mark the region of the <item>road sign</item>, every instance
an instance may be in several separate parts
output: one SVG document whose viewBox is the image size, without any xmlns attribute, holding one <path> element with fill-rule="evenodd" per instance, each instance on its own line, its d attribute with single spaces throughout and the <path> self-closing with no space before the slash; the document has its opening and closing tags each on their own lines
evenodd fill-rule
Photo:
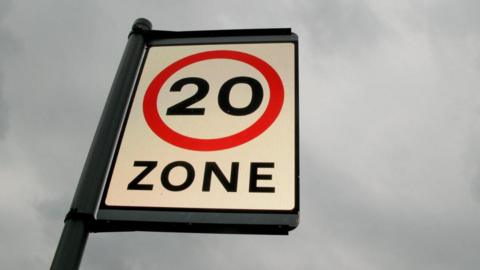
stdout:
<svg viewBox="0 0 480 270">
<path fill-rule="evenodd" d="M 192 32 L 180 38 L 152 38 L 147 44 L 143 64 L 138 73 L 136 85 L 132 92 L 128 108 L 113 156 L 97 216 L 98 221 L 130 223 L 156 224 L 153 229 L 168 230 L 165 226 L 192 226 L 204 230 L 219 231 L 223 228 L 275 227 L 285 232 L 298 224 L 299 197 L 298 170 L 298 105 L 297 37 L 285 29 L 250 31 Z"/>
</svg>

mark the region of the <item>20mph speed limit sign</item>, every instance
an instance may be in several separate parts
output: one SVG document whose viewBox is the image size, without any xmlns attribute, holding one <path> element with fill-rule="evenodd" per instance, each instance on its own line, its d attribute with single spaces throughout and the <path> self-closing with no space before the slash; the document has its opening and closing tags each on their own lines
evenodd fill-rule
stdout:
<svg viewBox="0 0 480 270">
<path fill-rule="evenodd" d="M 148 43 L 135 87 L 132 92 L 121 133 L 113 157 L 98 215 L 99 219 L 112 220 L 150 222 L 157 224 L 185 224 L 219 228 L 223 226 L 241 227 L 250 226 L 274 226 L 288 230 L 294 228 L 298 222 L 298 105 L 297 37 L 284 29 L 269 31 L 264 29 L 261 35 L 254 31 L 223 31 L 190 37 L 184 36 L 177 38 L 154 38 Z"/>
</svg>

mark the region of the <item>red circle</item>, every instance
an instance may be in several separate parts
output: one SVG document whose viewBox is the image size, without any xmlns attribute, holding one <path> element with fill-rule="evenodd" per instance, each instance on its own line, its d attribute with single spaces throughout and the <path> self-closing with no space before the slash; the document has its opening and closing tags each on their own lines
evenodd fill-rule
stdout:
<svg viewBox="0 0 480 270">
<path fill-rule="evenodd" d="M 282 82 L 278 74 L 269 64 L 257 57 L 243 52 L 228 50 L 213 50 L 194 54 L 183 58 L 169 65 L 156 76 L 147 88 L 143 103 L 143 110 L 146 121 L 153 132 L 159 137 L 169 143 L 182 148 L 199 151 L 210 151 L 226 149 L 240 145 L 249 141 L 256 137 L 266 130 L 274 121 L 280 113 L 283 104 L 284 94 L 284 90 Z M 270 96 L 268 104 L 266 109 L 260 118 L 249 127 L 235 134 L 224 137 L 209 139 L 205 139 L 189 137 L 179 133 L 167 126 L 158 113 L 157 104 L 158 95 L 165 82 L 175 73 L 181 69 L 191 64 L 210 59 L 227 59 L 239 61 L 247 64 L 258 70 L 265 78 L 269 86 Z"/>
</svg>

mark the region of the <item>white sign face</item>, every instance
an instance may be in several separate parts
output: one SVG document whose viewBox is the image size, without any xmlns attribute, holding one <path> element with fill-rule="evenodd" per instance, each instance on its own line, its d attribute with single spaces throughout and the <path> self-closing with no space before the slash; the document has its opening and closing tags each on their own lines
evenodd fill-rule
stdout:
<svg viewBox="0 0 480 270">
<path fill-rule="evenodd" d="M 271 210 L 290 211 L 296 207 L 296 132 L 295 128 L 296 108 L 296 75 L 295 44 L 291 42 L 166 46 L 150 47 L 144 64 L 127 118 L 109 181 L 106 187 L 105 206 L 110 207 L 173 208 L 224 210 Z"/>
</svg>

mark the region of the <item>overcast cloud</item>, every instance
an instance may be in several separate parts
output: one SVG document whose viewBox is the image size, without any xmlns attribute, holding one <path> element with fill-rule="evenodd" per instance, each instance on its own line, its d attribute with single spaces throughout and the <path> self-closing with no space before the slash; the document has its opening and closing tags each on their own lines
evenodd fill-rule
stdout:
<svg viewBox="0 0 480 270">
<path fill-rule="evenodd" d="M 288 236 L 210 235 L 142 232 L 90 234 L 81 269 L 226 269 L 478 269 L 480 265 L 480 67 L 480 2 L 474 0 L 454 1 L 362 1 L 349 0 L 291 1 L 143 1 L 135 3 L 124 1 L 20 1 L 2 0 L 0 4 L 0 178 L 4 187 L 0 190 L 0 260 L 2 269 L 47 269 L 50 265 L 79 176 L 132 23 L 137 17 L 145 17 L 152 21 L 155 29 L 183 30 L 280 27 L 291 27 L 300 37 L 301 187 L 301 224 Z"/>
</svg>

